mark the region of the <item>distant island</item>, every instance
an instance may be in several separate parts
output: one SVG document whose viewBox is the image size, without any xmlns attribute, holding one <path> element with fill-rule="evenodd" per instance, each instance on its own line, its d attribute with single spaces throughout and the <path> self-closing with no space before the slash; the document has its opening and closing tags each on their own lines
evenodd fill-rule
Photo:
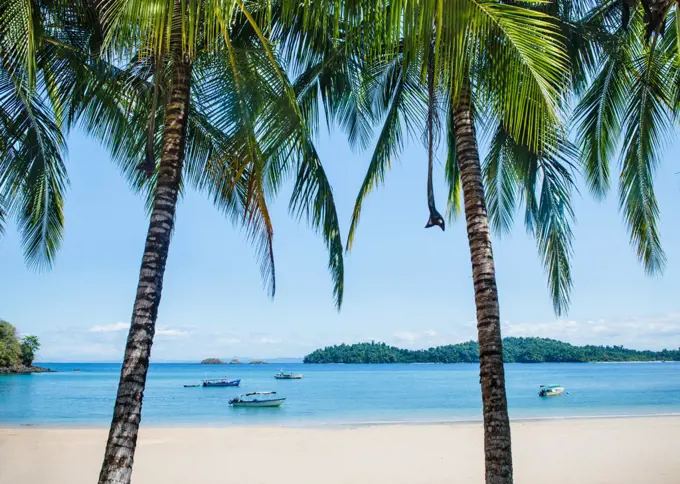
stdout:
<svg viewBox="0 0 680 484">
<path fill-rule="evenodd" d="M 222 364 L 227 364 L 222 360 L 218 358 L 208 358 L 201 361 L 201 364 L 217 365 Z M 237 358 L 233 358 L 228 364 L 234 365 L 245 364 Z M 262 360 L 252 360 L 247 363 L 250 364 L 267 364 L 267 362 Z"/>
<path fill-rule="evenodd" d="M 16 328 L 8 322 L 0 319 L 0 375 L 5 374 L 26 374 L 44 372 L 51 372 L 54 370 L 33 366 L 33 361 L 36 353 L 40 346 L 39 339 L 35 336 L 26 336 L 20 339 Z"/>
<path fill-rule="evenodd" d="M 663 361 L 680 361 L 680 350 L 644 351 L 628 349 L 621 346 L 577 346 L 553 339 L 528 337 L 508 337 L 503 340 L 503 360 L 508 363 L 537 363 L 560 362 L 569 363 L 584 362 L 640 362 Z M 478 343 L 473 340 L 463 343 L 436 347 L 423 350 L 412 350 L 399 348 L 376 342 L 331 346 L 316 350 L 305 357 L 303 362 L 307 364 L 341 363 L 352 364 L 423 363 L 475 363 L 479 361 Z"/>
</svg>

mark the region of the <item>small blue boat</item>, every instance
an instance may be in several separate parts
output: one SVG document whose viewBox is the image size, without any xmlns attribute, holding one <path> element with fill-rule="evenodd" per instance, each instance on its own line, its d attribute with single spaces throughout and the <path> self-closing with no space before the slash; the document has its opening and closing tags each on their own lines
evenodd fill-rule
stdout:
<svg viewBox="0 0 680 484">
<path fill-rule="evenodd" d="M 202 381 L 202 387 L 237 387 L 240 385 L 241 379 L 231 380 L 224 378 L 219 378 L 217 379 L 207 379 Z"/>
</svg>

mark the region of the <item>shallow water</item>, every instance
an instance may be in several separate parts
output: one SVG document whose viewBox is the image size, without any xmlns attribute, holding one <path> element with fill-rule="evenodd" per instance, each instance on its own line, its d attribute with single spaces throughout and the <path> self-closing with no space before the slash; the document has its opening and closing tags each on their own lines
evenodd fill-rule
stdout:
<svg viewBox="0 0 680 484">
<path fill-rule="evenodd" d="M 431 422 L 481 419 L 481 399 L 477 364 L 437 365 L 315 365 L 287 364 L 284 369 L 305 374 L 302 380 L 280 381 L 273 378 L 281 365 L 211 365 L 168 364 L 151 364 L 145 395 L 143 414 L 143 423 L 160 426 L 185 425 L 190 426 L 354 424 L 381 422 Z M 646 415 L 680 413 L 680 362 L 650 364 L 506 364 L 506 377 L 511 418 L 552 418 L 619 415 Z M 119 364 L 43 364 L 59 372 L 0 377 L 0 425 L 82 426 L 105 425 L 110 421 L 120 369 Z M 249 391 L 276 391 L 288 399 L 281 408 L 255 409 L 228 407 L 227 400 L 235 395 Z M 183 388 L 184 384 L 198 384 L 202 378 L 223 377 L 242 378 L 241 388 Z M 541 398 L 537 396 L 539 384 L 562 384 L 569 393 L 557 397 Z"/>
</svg>

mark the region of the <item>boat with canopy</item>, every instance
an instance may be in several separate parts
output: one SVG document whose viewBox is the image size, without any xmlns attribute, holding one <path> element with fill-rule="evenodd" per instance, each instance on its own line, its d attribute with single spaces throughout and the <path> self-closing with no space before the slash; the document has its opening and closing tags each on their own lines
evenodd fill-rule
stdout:
<svg viewBox="0 0 680 484">
<path fill-rule="evenodd" d="M 562 394 L 565 390 L 561 385 L 554 384 L 550 385 L 541 385 L 538 395 L 542 397 L 555 396 Z"/>
</svg>

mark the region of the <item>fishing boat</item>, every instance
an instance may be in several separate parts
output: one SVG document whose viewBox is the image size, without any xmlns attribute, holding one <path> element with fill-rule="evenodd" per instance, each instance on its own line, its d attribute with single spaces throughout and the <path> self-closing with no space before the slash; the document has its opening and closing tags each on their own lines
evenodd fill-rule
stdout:
<svg viewBox="0 0 680 484">
<path fill-rule="evenodd" d="M 566 390 L 562 386 L 558 385 L 540 385 L 539 396 L 543 397 L 554 396 L 562 394 Z"/>
<path fill-rule="evenodd" d="M 198 384 L 185 384 L 184 387 L 186 388 L 190 388 L 199 387 L 202 385 Z"/>
<path fill-rule="evenodd" d="M 216 379 L 206 379 L 202 381 L 202 387 L 237 387 L 240 385 L 241 379 L 231 380 L 224 378 L 218 378 Z"/>
<path fill-rule="evenodd" d="M 274 376 L 276 379 L 285 380 L 295 380 L 302 379 L 303 375 L 301 374 L 293 374 L 292 372 L 288 372 L 288 373 L 282 370 Z"/>
<path fill-rule="evenodd" d="M 278 398 L 274 396 L 277 392 L 250 392 L 232 399 L 228 403 L 235 407 L 279 407 L 287 398 Z"/>
</svg>

